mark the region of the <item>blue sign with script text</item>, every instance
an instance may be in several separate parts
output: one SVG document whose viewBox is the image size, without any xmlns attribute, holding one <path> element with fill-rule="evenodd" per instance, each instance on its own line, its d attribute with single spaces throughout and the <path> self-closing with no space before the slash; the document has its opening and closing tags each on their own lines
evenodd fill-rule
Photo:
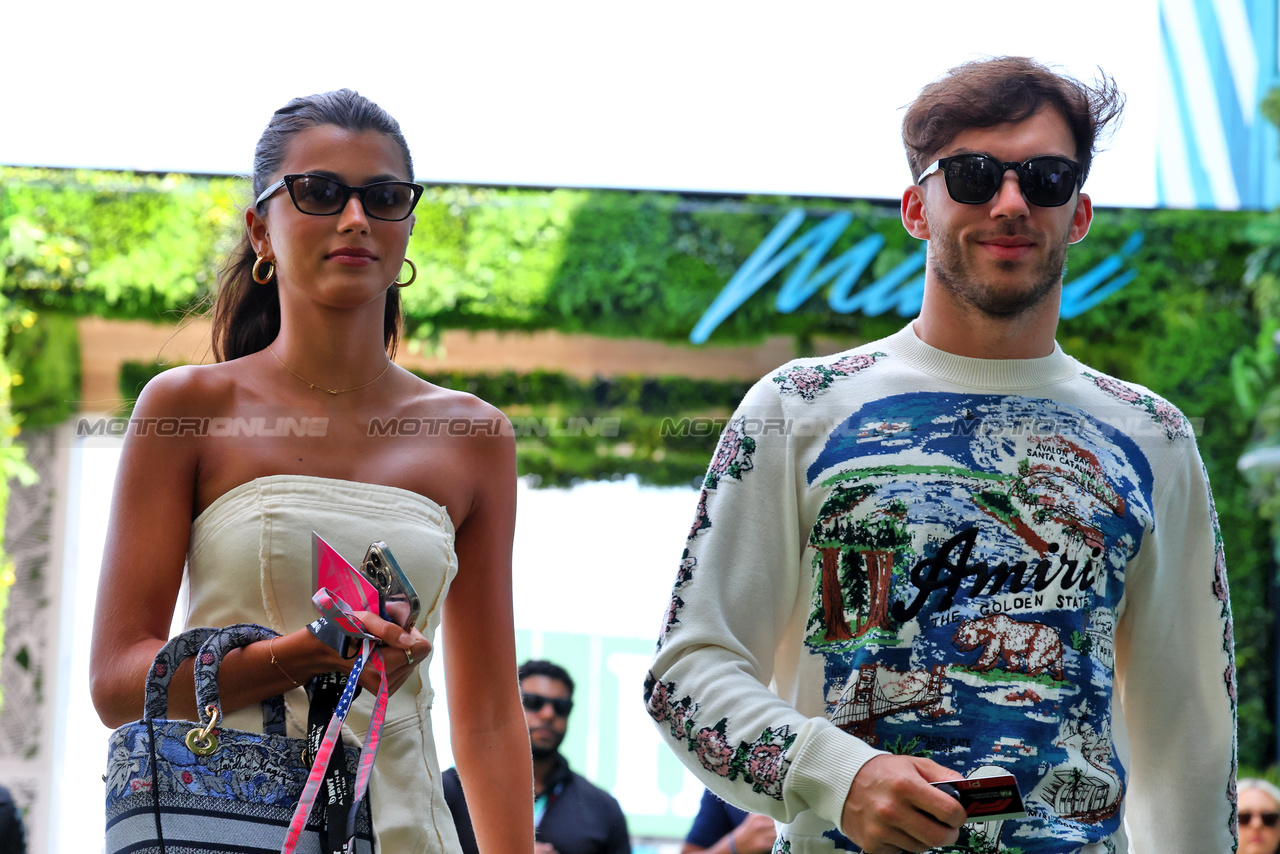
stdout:
<svg viewBox="0 0 1280 854">
<path fill-rule="evenodd" d="M 846 314 L 858 311 L 872 317 L 892 310 L 904 318 L 918 314 L 923 301 L 925 253 L 924 247 L 866 286 L 857 288 L 857 282 L 883 247 L 886 239 L 873 233 L 821 267 L 828 252 L 853 221 L 852 213 L 838 211 L 792 242 L 787 243 L 808 216 L 799 208 L 790 210 L 743 263 L 701 317 L 689 337 L 693 344 L 704 344 L 716 328 L 785 267 L 800 258 L 783 283 L 774 301 L 779 313 L 792 313 L 828 283 L 827 302 L 834 312 Z M 1117 252 L 1063 287 L 1060 314 L 1065 320 L 1080 315 L 1124 287 L 1136 276 L 1136 270 L 1124 270 L 1124 260 L 1142 245 L 1143 233 L 1135 231 Z"/>
</svg>

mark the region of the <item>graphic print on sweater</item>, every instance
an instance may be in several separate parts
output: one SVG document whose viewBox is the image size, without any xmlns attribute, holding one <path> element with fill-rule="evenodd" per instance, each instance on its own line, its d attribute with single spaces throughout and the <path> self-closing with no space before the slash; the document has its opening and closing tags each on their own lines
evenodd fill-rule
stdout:
<svg viewBox="0 0 1280 854">
<path fill-rule="evenodd" d="M 836 430 L 807 472 L 809 487 L 829 491 L 807 542 L 814 581 L 805 645 L 824 660 L 827 716 L 839 727 L 886 751 L 924 755 L 965 774 L 986 766 L 1015 774 L 1033 819 L 1006 822 L 999 843 L 1016 851 L 1019 840 L 1050 836 L 1085 843 L 1115 832 L 1125 780 L 1112 746 L 1110 717 L 1116 612 L 1124 587 L 1124 567 L 1138 552 L 1152 520 L 1152 471 L 1134 440 L 1078 408 L 1053 400 L 994 395 L 917 392 L 867 402 Z"/>
</svg>

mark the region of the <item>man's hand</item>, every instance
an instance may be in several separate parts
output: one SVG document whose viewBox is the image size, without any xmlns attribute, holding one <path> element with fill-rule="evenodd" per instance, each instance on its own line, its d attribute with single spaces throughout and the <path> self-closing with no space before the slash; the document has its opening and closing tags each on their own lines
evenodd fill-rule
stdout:
<svg viewBox="0 0 1280 854">
<path fill-rule="evenodd" d="M 534 842 L 534 854 L 558 854 L 558 852 L 551 843 L 538 842 Z"/>
<path fill-rule="evenodd" d="M 768 816 L 757 814 L 751 814 L 730 833 L 734 840 L 735 846 L 739 854 L 767 854 L 772 848 L 776 839 L 776 830 L 774 820 Z"/>
<path fill-rule="evenodd" d="M 923 852 L 931 848 L 955 844 L 958 838 L 958 829 L 966 820 L 966 813 L 957 800 L 929 785 L 930 782 L 959 779 L 955 772 L 928 759 L 884 754 L 866 762 L 855 776 L 846 799 L 841 818 L 841 831 L 870 854 L 897 854 L 901 851 Z"/>
</svg>

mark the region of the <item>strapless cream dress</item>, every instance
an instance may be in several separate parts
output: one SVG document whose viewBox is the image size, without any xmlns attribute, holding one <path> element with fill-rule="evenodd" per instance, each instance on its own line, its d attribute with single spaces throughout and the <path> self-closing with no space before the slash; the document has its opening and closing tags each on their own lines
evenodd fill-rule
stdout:
<svg viewBox="0 0 1280 854">
<path fill-rule="evenodd" d="M 422 612 L 416 625 L 433 644 L 444 598 L 457 569 L 453 524 L 445 508 L 416 493 L 393 487 L 309 476 L 277 475 L 253 480 L 220 496 L 193 521 L 187 563 L 189 602 L 185 627 L 222 626 L 242 622 L 259 623 L 284 634 L 303 627 L 318 616 L 313 603 L 312 534 L 314 530 L 355 567 L 373 541 L 384 540 L 420 595 Z M 460 851 L 445 797 L 429 718 L 434 695 L 428 676 L 429 658 L 389 701 L 380 746 L 369 787 L 377 850 L 386 854 Z M 352 704 L 343 733 L 347 744 L 359 744 L 367 730 L 372 700 L 367 690 Z M 301 688 L 285 695 L 289 735 L 303 736 L 309 701 Z M 261 731 L 261 710 L 256 704 L 226 717 L 228 727 Z"/>
</svg>

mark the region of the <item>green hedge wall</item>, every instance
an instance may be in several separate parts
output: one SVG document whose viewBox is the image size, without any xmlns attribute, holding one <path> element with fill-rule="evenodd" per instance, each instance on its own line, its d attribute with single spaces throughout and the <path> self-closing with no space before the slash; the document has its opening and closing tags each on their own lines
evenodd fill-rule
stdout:
<svg viewBox="0 0 1280 854">
<path fill-rule="evenodd" d="M 443 329 L 546 329 L 673 341 L 684 340 L 723 286 L 787 210 L 802 208 L 810 216 L 797 238 L 835 212 L 853 212 L 854 221 L 826 255 L 829 260 L 874 232 L 886 241 L 861 283 L 880 277 L 919 248 L 899 225 L 895 206 L 834 200 L 512 188 L 430 187 L 420 206 L 409 253 L 421 271 L 418 283 L 403 292 L 409 336 L 429 338 Z M 1058 337 L 1067 351 L 1099 369 L 1152 387 L 1204 424 L 1199 443 L 1214 485 L 1228 553 L 1237 623 L 1242 755 L 1261 766 L 1274 760 L 1274 621 L 1266 599 L 1272 580 L 1271 531 L 1235 464 L 1250 441 L 1257 409 L 1241 404 L 1242 376 L 1254 376 L 1255 397 L 1276 381 L 1257 342 L 1270 317 L 1245 279 L 1260 243 L 1280 244 L 1280 227 L 1272 238 L 1256 236 L 1269 220 L 1262 214 L 1177 211 L 1098 210 L 1090 237 L 1070 250 L 1068 282 L 1115 253 L 1137 231 L 1143 243 L 1125 263 L 1138 274 L 1124 289 L 1083 315 L 1062 323 Z M 207 300 L 219 260 L 238 235 L 247 186 L 241 179 L 0 168 L 0 293 L 41 318 L 28 328 L 19 324 L 5 352 L 26 387 L 15 399 L 30 424 L 55 419 L 72 377 L 73 347 L 53 326 L 77 315 L 173 320 Z M 634 473 L 653 483 L 689 482 L 701 474 L 711 445 L 706 438 L 662 436 L 662 419 L 688 412 L 714 415 L 738 398 L 737 388 L 694 391 L 691 385 L 651 379 L 580 383 L 553 374 L 522 377 L 439 377 L 446 384 L 472 389 L 515 415 L 535 418 L 598 414 L 618 417 L 617 437 L 526 437 L 521 444 L 522 469 L 549 484 Z M 799 354 L 816 335 L 866 341 L 900 328 L 902 317 L 834 313 L 819 292 L 789 315 L 773 308 L 784 271 L 715 330 L 711 344 L 752 342 L 776 333 L 794 336 Z M 41 372 L 41 352 L 59 352 L 67 370 Z M 26 336 L 44 336 L 38 347 Z"/>
<path fill-rule="evenodd" d="M 723 198 L 642 192 L 430 187 L 420 204 L 408 255 L 418 264 L 420 283 L 403 291 L 407 334 L 426 338 L 441 329 L 546 329 L 664 340 L 683 340 L 731 274 L 769 232 L 782 212 L 799 205 L 817 218 L 839 211 L 855 210 L 859 217 L 832 251 L 832 256 L 876 230 L 888 240 L 871 273 L 880 274 L 918 247 L 884 206 L 815 199 Z M 159 320 L 176 318 L 207 300 L 221 259 L 238 236 L 247 182 L 231 178 L 0 168 L 0 289 L 30 306 L 81 315 Z M 895 327 L 897 323 L 831 313 L 819 298 L 792 315 L 779 315 L 762 296 L 747 303 L 715 333 L 713 343 L 756 342 L 767 334 L 865 334 Z"/>
<path fill-rule="evenodd" d="M 27 464 L 23 447 L 15 441 L 19 434 L 19 426 L 12 410 L 13 389 L 21 387 L 22 376 L 11 370 L 4 359 L 0 357 L 0 653 L 5 645 L 4 618 L 8 606 L 9 592 L 16 579 L 14 564 L 3 544 L 6 516 L 3 511 L 7 508 L 11 485 L 15 482 L 25 486 L 33 484 L 37 478 L 35 471 Z M 34 312 L 26 310 L 0 294 L 0 353 L 17 334 L 35 327 L 37 318 Z M 0 694 L 0 708 L 4 699 Z"/>
</svg>

